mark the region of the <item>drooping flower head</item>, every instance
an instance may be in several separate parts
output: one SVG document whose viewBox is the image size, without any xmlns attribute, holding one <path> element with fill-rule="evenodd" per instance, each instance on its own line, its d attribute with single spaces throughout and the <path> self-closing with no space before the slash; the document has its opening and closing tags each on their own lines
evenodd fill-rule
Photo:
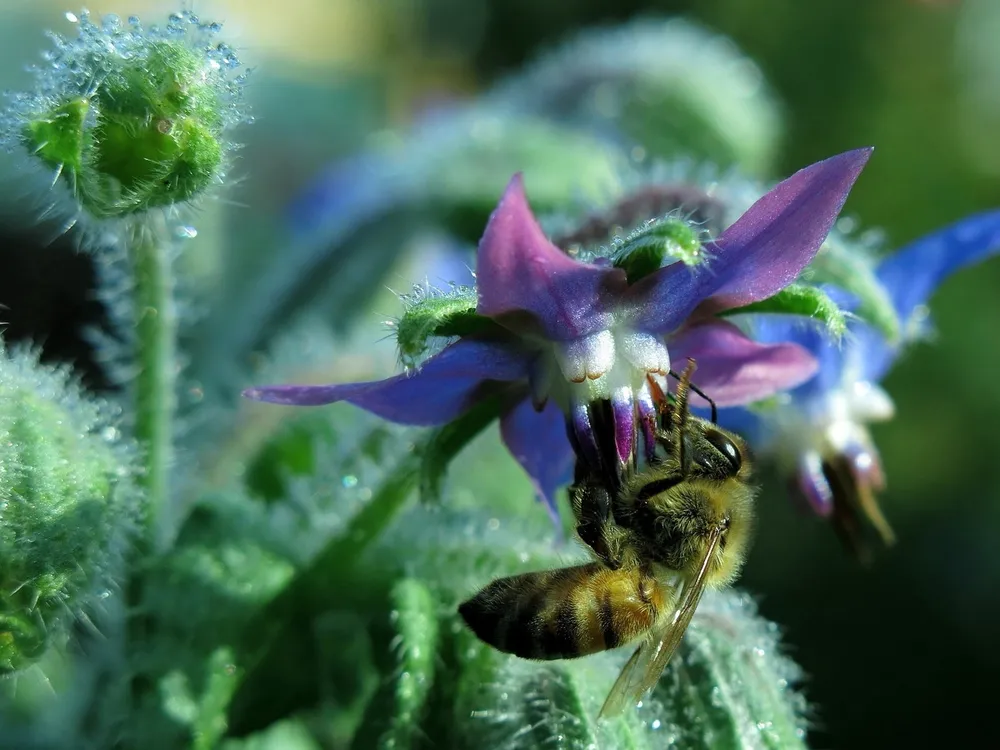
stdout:
<svg viewBox="0 0 1000 750">
<path fill-rule="evenodd" d="M 754 334 L 763 341 L 795 341 L 811 352 L 820 364 L 815 376 L 761 410 L 723 409 L 719 421 L 743 433 L 758 451 L 774 455 L 790 480 L 790 490 L 818 515 L 831 518 L 838 532 L 857 553 L 864 553 L 862 519 L 872 524 L 887 544 L 895 537 L 875 498 L 887 485 L 880 457 L 867 425 L 893 418 L 895 405 L 879 383 L 906 347 L 924 337 L 930 328 L 926 304 L 935 290 L 951 273 L 1000 251 L 1000 212 L 995 211 L 969 217 L 919 239 L 880 261 L 874 273 L 888 294 L 900 323 L 900 336 L 894 342 L 861 320 L 853 322 L 842 344 L 832 341 L 819 330 L 799 325 L 786 317 L 755 320 Z"/>
<path fill-rule="evenodd" d="M 519 174 L 511 180 L 479 243 L 476 267 L 477 288 L 437 300 L 446 311 L 430 329 L 434 334 L 459 338 L 411 372 L 376 382 L 311 386 L 287 385 L 252 388 L 244 394 L 253 399 L 291 405 L 316 405 L 345 400 L 394 422 L 418 425 L 442 425 L 495 397 L 504 443 L 533 479 L 539 495 L 553 509 L 555 491 L 568 481 L 574 454 L 609 469 L 618 469 L 655 444 L 644 426 L 653 422 L 654 405 L 649 379 L 667 376 L 674 361 L 697 360 L 699 386 L 720 405 L 747 404 L 801 383 L 815 373 L 817 362 L 804 348 L 794 343 L 753 341 L 716 314 L 768 299 L 792 283 L 821 246 L 872 149 L 858 149 L 817 163 L 799 171 L 772 189 L 715 239 L 704 240 L 696 227 L 677 218 L 653 227 L 670 241 L 650 244 L 641 236 L 609 257 L 578 260 L 549 240 L 533 215 Z M 609 411 L 613 451 L 601 450 L 594 419 L 596 413 Z"/>
</svg>

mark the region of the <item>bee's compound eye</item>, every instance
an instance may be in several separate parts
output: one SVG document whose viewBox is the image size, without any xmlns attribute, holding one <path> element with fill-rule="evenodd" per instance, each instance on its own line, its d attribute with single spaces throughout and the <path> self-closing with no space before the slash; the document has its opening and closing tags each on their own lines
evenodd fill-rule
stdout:
<svg viewBox="0 0 1000 750">
<path fill-rule="evenodd" d="M 705 432 L 705 439 L 725 457 L 729 463 L 733 473 L 738 473 L 742 465 L 742 456 L 740 450 L 732 440 L 722 433 L 716 430 L 710 429 Z"/>
</svg>

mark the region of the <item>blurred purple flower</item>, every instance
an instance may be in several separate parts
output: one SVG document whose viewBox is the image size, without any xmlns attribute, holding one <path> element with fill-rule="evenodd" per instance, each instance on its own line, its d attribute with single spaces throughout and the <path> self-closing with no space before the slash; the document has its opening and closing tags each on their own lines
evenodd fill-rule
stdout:
<svg viewBox="0 0 1000 750">
<path fill-rule="evenodd" d="M 761 341 L 797 342 L 814 355 L 820 364 L 816 376 L 779 398 L 779 404 L 760 412 L 741 408 L 720 410 L 719 421 L 747 437 L 758 451 L 773 454 L 791 481 L 791 491 L 820 516 L 832 517 L 837 529 L 858 552 L 862 552 L 860 521 L 864 515 L 888 544 L 895 538 L 877 503 L 876 494 L 886 486 L 879 454 L 866 425 L 890 419 L 895 414 L 892 399 L 878 384 L 907 345 L 923 337 L 928 329 L 927 302 L 935 290 L 951 273 L 1000 251 L 1000 210 L 971 216 L 922 238 L 882 260 L 875 272 L 888 293 L 901 324 L 902 335 L 897 343 L 890 343 L 875 329 L 858 321 L 852 324 L 843 343 L 833 342 L 816 327 L 805 327 L 784 316 L 762 316 L 754 322 L 754 335 Z"/>
<path fill-rule="evenodd" d="M 554 492 L 569 480 L 574 452 L 595 463 L 617 462 L 618 468 L 635 458 L 638 428 L 643 428 L 647 451 L 654 441 L 645 431 L 655 418 L 649 377 L 668 374 L 672 360 L 697 359 L 699 387 L 710 392 L 719 405 L 747 404 L 798 384 L 815 374 L 817 361 L 799 344 L 754 342 L 714 314 L 772 296 L 794 280 L 819 249 L 872 150 L 868 148 L 844 153 L 801 170 L 769 191 L 712 243 L 710 258 L 696 268 L 674 261 L 630 285 L 623 270 L 607 264 L 579 262 L 548 241 L 530 209 L 519 174 L 511 180 L 480 241 L 477 260 L 478 314 L 499 324 L 493 333 L 464 336 L 424 363 L 417 371 L 374 382 L 312 386 L 284 385 L 248 389 L 246 397 L 279 404 L 316 405 L 345 400 L 396 423 L 442 426 L 499 390 L 509 395 L 507 410 L 500 416 L 502 439 L 533 480 L 540 497 L 554 510 Z M 602 451 L 593 420 L 595 405 L 611 404 L 611 426 L 613 449 Z"/>
</svg>

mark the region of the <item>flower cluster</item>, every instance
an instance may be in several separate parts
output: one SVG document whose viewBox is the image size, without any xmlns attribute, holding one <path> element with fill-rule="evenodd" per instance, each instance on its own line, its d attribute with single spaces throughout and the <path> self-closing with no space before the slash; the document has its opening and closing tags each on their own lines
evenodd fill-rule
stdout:
<svg viewBox="0 0 1000 750">
<path fill-rule="evenodd" d="M 531 211 L 520 176 L 514 176 L 487 225 L 477 252 L 475 309 L 460 317 L 452 311 L 435 333 L 460 333 L 457 339 L 414 371 L 381 381 L 319 386 L 282 385 L 246 390 L 247 397 L 280 404 L 313 405 L 347 401 L 397 423 L 438 426 L 456 419 L 489 397 L 500 396 L 498 414 L 505 444 L 531 477 L 540 496 L 553 510 L 556 490 L 568 481 L 574 455 L 611 470 L 636 460 L 642 451 L 652 451 L 653 378 L 669 375 L 673 361 L 697 360 L 699 385 L 722 407 L 751 403 L 800 384 L 816 373 L 817 360 L 797 343 L 755 341 L 718 315 L 772 298 L 794 281 L 820 248 L 872 150 L 857 149 L 804 168 L 770 190 L 716 238 L 704 238 L 677 217 L 666 217 L 608 255 L 582 262 L 548 240 Z M 604 433 L 613 434 L 612 449 L 602 449 Z"/>
<path fill-rule="evenodd" d="M 520 175 L 511 180 L 480 241 L 475 272 L 476 287 L 418 296 L 399 323 L 396 336 L 405 362 L 413 362 L 438 338 L 450 343 L 409 372 L 381 381 L 348 384 L 267 386 L 246 390 L 247 397 L 280 404 L 315 405 L 345 400 L 395 422 L 419 425 L 445 425 L 493 398 L 503 440 L 554 515 L 556 491 L 568 482 L 575 457 L 613 472 L 651 452 L 652 394 L 677 361 L 697 360 L 697 384 L 720 408 L 720 423 L 745 435 L 758 453 L 775 458 L 799 496 L 820 516 L 829 518 L 855 551 L 863 552 L 861 519 L 871 523 L 888 543 L 894 536 L 875 499 L 886 482 L 877 450 L 865 424 L 892 417 L 894 404 L 878 383 L 901 350 L 925 333 L 926 300 L 947 274 L 1000 249 L 1000 213 L 977 215 L 926 237 L 875 264 L 864 256 L 837 259 L 837 247 L 845 238 L 827 238 L 850 189 L 871 153 L 861 148 L 814 164 L 775 186 L 734 219 L 747 190 L 712 195 L 686 184 L 658 185 L 627 197 L 605 217 L 593 217 L 547 237 L 530 209 Z M 850 325 L 823 327 L 805 316 L 820 317 L 823 304 Z M 791 286 L 815 258 L 808 275 L 816 284 Z M 665 205 L 687 211 L 687 218 L 661 211 Z"/>
</svg>

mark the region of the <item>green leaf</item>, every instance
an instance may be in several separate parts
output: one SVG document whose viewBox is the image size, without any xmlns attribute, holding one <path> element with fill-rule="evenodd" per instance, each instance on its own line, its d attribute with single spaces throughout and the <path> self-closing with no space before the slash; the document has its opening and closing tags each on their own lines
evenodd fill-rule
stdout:
<svg viewBox="0 0 1000 750">
<path fill-rule="evenodd" d="M 817 287 L 804 284 L 792 284 L 771 297 L 745 306 L 724 311 L 721 315 L 728 316 L 742 314 L 781 314 L 811 317 L 823 323 L 831 336 L 838 338 L 843 335 L 846 329 L 846 315 L 826 293 Z"/>
<path fill-rule="evenodd" d="M 206 682 L 201 697 L 194 698 L 188 676 L 178 669 L 169 673 L 159 682 L 165 712 L 176 721 L 189 727 L 192 735 L 192 750 L 211 750 L 217 746 L 227 728 L 225 712 L 231 696 L 240 678 L 240 671 L 233 663 L 233 655 L 230 649 L 223 647 L 215 650 L 209 657 L 206 666 Z"/>
<path fill-rule="evenodd" d="M 800 676 L 798 668 L 780 653 L 773 627 L 756 616 L 756 608 L 748 597 L 730 591 L 706 595 L 680 650 L 652 693 L 653 713 L 662 713 L 661 725 L 672 727 L 678 736 L 678 746 L 688 748 L 747 750 L 762 748 L 781 750 L 805 747 L 804 700 L 790 687 Z"/>
<path fill-rule="evenodd" d="M 230 712 L 230 721 L 234 733 L 243 734 L 259 730 L 291 708 L 296 696 L 284 696 L 277 702 L 266 687 L 273 683 L 276 674 L 288 681 L 290 677 L 288 652 L 297 649 L 301 656 L 302 626 L 311 622 L 317 614 L 331 608 L 331 591 L 338 592 L 336 598 L 339 604 L 352 603 L 359 611 L 383 595 L 376 580 L 366 580 L 362 586 L 351 579 L 363 554 L 392 522 L 410 497 L 417 484 L 420 466 L 417 450 L 403 452 L 397 463 L 386 471 L 366 502 L 343 525 L 308 565 L 303 569 L 265 606 L 247 623 L 237 652 L 241 663 L 247 665 L 247 676 L 234 697 Z M 302 675 L 297 675 L 297 682 L 301 682 Z"/>
<path fill-rule="evenodd" d="M 353 739 L 352 747 L 362 750 L 373 748 L 391 750 L 421 747 L 424 739 L 421 726 L 435 680 L 439 648 L 438 605 L 429 588 L 418 579 L 403 578 L 395 584 L 391 593 L 389 618 L 392 630 L 393 672 L 370 701 L 365 720 Z"/>
</svg>

